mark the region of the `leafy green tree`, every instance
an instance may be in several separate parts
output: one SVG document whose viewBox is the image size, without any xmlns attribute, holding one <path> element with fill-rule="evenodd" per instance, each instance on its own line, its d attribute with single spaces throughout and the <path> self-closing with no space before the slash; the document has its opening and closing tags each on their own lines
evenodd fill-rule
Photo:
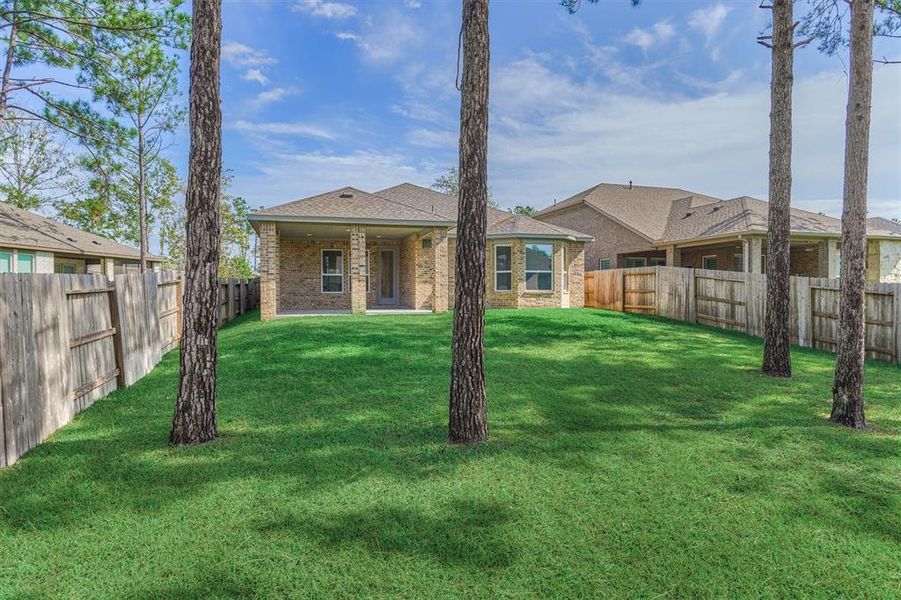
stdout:
<svg viewBox="0 0 901 600">
<path fill-rule="evenodd" d="M 460 195 L 459 173 L 457 167 L 448 167 L 444 174 L 441 175 L 434 180 L 430 187 L 435 190 L 452 196 L 459 199 Z M 499 207 L 493 200 L 491 191 L 489 186 L 488 193 L 488 205 L 495 208 Z"/>
<path fill-rule="evenodd" d="M 68 195 L 74 168 L 73 158 L 50 127 L 40 122 L 10 118 L 3 125 L 0 164 L 0 200 L 26 210 L 35 210 L 51 204 Z"/>
<path fill-rule="evenodd" d="M 518 205 L 508 211 L 514 214 L 531 217 L 538 213 L 538 209 L 529 205 Z"/>
<path fill-rule="evenodd" d="M 83 141 L 99 142 L 107 139 L 116 126 L 113 120 L 101 116 L 84 99 L 66 100 L 65 96 L 73 91 L 92 90 L 84 76 L 115 58 L 122 36 L 131 35 L 152 39 L 170 35 L 166 14 L 176 11 L 182 0 L 165 0 L 152 5 L 118 0 L 0 0 L 0 41 L 5 49 L 2 57 L 3 69 L 0 81 L 0 127 L 12 110 L 33 119 L 43 120 Z"/>
</svg>

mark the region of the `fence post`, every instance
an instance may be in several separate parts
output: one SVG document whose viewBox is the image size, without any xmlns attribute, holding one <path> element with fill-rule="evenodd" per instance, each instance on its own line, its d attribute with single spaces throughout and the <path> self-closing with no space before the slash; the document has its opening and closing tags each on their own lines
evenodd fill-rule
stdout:
<svg viewBox="0 0 901 600">
<path fill-rule="evenodd" d="M 115 283 L 107 293 L 108 302 L 111 326 L 115 331 L 113 336 L 114 362 L 118 372 L 116 378 L 117 388 L 125 388 L 125 373 L 124 356 L 122 340 L 122 332 L 119 303 Z"/>
<path fill-rule="evenodd" d="M 687 297 L 688 307 L 688 321 L 692 323 L 697 323 L 697 313 L 696 272 L 692 267 L 688 280 L 689 286 Z"/>
<path fill-rule="evenodd" d="M 901 364 L 901 284 L 893 284 L 893 321 L 894 355 L 896 364 Z"/>
</svg>

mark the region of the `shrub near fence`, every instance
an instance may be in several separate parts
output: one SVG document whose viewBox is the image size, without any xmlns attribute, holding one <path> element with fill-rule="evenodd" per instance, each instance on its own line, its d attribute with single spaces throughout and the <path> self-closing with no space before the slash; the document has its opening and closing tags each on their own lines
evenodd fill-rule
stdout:
<svg viewBox="0 0 901 600">
<path fill-rule="evenodd" d="M 738 272 L 669 267 L 642 267 L 585 272 L 585 306 L 633 313 L 658 315 L 673 319 L 744 332 L 759 337 L 764 337 L 767 275 Z M 790 277 L 790 324 L 793 344 L 834 352 L 838 333 L 838 312 L 839 280 L 803 277 Z M 867 282 L 866 288 L 866 322 L 865 345 L 867 358 L 901 364 L 901 284 Z"/>
<path fill-rule="evenodd" d="M 20 457 L 97 400 L 118 388 L 133 384 L 153 369 L 165 353 L 178 345 L 181 332 L 181 280 L 175 272 L 118 275 L 111 280 L 102 275 L 0 274 L 0 467 L 13 464 Z M 258 280 L 220 280 L 220 326 L 259 303 Z"/>
</svg>

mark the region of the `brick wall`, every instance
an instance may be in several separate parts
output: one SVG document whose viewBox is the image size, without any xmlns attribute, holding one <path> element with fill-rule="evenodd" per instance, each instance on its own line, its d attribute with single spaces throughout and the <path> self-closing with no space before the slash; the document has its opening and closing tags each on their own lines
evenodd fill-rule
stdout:
<svg viewBox="0 0 901 600">
<path fill-rule="evenodd" d="M 271 222 L 260 222 L 259 240 L 260 262 L 260 299 L 261 319 L 265 320 L 275 317 L 278 305 L 279 271 L 279 238 L 276 224 Z"/>
<path fill-rule="evenodd" d="M 656 250 L 651 242 L 595 210 L 584 205 L 579 205 L 549 214 L 538 218 L 542 221 L 594 236 L 595 240 L 586 244 L 584 262 L 589 270 L 598 270 L 600 258 L 609 258 L 612 265 L 618 265 L 617 259 L 620 254 Z"/>
</svg>

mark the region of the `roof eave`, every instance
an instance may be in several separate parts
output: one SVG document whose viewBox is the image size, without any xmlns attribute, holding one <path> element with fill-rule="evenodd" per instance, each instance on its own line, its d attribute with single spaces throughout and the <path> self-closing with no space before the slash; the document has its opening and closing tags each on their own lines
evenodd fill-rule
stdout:
<svg viewBox="0 0 901 600">
<path fill-rule="evenodd" d="M 252 214 L 247 217 L 252 225 L 254 221 L 261 222 L 270 221 L 304 223 L 314 223 L 343 225 L 352 224 L 391 226 L 418 226 L 449 227 L 455 225 L 454 221 L 438 220 L 414 220 L 340 217 L 320 217 L 258 214 Z"/>
</svg>

